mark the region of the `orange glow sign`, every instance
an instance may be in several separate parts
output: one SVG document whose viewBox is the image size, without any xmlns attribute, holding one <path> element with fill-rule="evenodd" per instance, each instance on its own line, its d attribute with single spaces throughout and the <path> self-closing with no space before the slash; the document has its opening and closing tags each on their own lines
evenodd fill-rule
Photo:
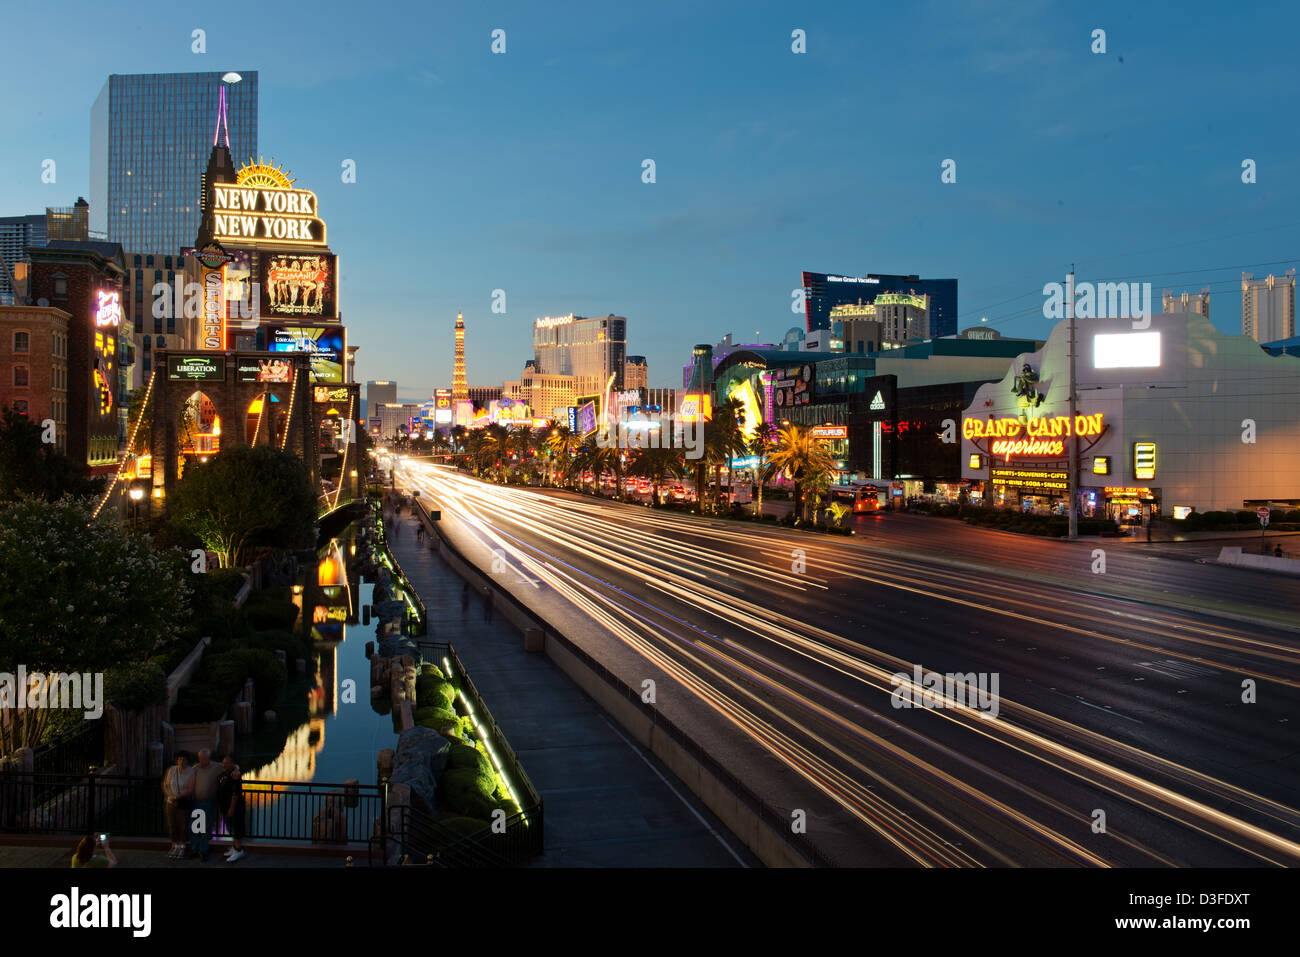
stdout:
<svg viewBox="0 0 1300 957">
<path fill-rule="evenodd" d="M 711 420 L 711 396 L 707 394 L 688 394 L 681 397 L 678 404 L 677 417 L 680 421 L 691 422 L 706 421 Z"/>
<path fill-rule="evenodd" d="M 847 426 L 821 426 L 813 427 L 810 432 L 812 438 L 818 440 L 847 439 L 848 435 Z"/>
</svg>

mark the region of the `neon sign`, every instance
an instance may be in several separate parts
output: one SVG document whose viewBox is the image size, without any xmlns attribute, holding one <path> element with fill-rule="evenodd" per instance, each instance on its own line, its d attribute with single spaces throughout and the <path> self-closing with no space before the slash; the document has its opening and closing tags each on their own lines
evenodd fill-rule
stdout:
<svg viewBox="0 0 1300 957">
<path fill-rule="evenodd" d="M 225 345 L 224 266 L 215 270 L 203 269 L 203 311 L 201 321 L 201 334 L 202 348 L 206 350 L 223 350 Z"/>
<path fill-rule="evenodd" d="M 121 318 L 120 297 L 117 291 L 98 291 L 98 303 L 94 318 L 95 326 L 101 328 L 108 326 L 119 327 Z"/>
<path fill-rule="evenodd" d="M 236 186 L 214 186 L 214 232 L 217 238 L 250 241 L 279 241 L 323 245 L 326 240 L 324 223 L 317 215 L 316 195 L 311 191 L 280 187 L 267 189 Z"/>
<path fill-rule="evenodd" d="M 988 438 L 1017 439 L 1023 434 L 1031 439 L 1047 439 L 1059 437 L 1068 437 L 1074 434 L 1081 436 L 1096 436 L 1101 434 L 1103 427 L 1103 413 L 1098 413 L 1091 415 L 1076 415 L 1072 431 L 1069 416 L 1057 416 L 1049 418 L 1031 419 L 1023 422 L 1017 418 L 1007 417 L 985 420 L 967 417 L 963 422 L 963 436 L 968 440 Z"/>
<path fill-rule="evenodd" d="M 810 434 L 813 439 L 823 440 L 838 439 L 847 439 L 848 435 L 847 426 L 820 426 L 811 428 Z"/>
</svg>

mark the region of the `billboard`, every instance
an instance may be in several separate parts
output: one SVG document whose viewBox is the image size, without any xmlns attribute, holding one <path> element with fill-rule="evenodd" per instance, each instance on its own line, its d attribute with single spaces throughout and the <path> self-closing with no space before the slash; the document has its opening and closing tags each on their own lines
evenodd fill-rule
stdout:
<svg viewBox="0 0 1300 957">
<path fill-rule="evenodd" d="M 579 436 L 585 437 L 597 431 L 597 418 L 596 403 L 588 402 L 576 408 L 576 431 Z"/>
<path fill-rule="evenodd" d="M 112 415 L 116 404 L 117 374 L 117 338 L 122 314 L 119 291 L 114 290 L 99 290 L 94 305 L 95 311 L 93 315 L 94 345 L 92 380 L 98 415 L 102 419 Z"/>
<path fill-rule="evenodd" d="M 266 330 L 266 352 L 304 352 L 310 355 L 312 382 L 344 383 L 344 365 L 346 357 L 346 342 L 345 331 L 342 326 L 311 326 L 267 325 Z"/>
<path fill-rule="evenodd" d="M 690 422 L 711 421 L 711 396 L 705 392 L 700 394 L 685 394 L 680 397 L 677 404 L 677 417 L 679 421 Z"/>
<path fill-rule="evenodd" d="M 168 380 L 215 381 L 225 381 L 225 356 L 191 356 L 169 355 L 167 359 Z"/>
<path fill-rule="evenodd" d="M 286 359 L 237 356 L 236 380 L 240 382 L 287 383 L 292 382 L 292 367 Z"/>
<path fill-rule="evenodd" d="M 260 306 L 262 318 L 325 320 L 336 318 L 336 257 L 326 253 L 303 254 L 279 251 L 281 252 L 258 252 L 258 273 L 261 284 Z"/>
</svg>

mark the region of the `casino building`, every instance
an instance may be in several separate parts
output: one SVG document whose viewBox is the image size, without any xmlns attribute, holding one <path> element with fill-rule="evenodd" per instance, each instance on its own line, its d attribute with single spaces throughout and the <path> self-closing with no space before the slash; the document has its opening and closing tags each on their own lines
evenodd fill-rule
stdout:
<svg viewBox="0 0 1300 957">
<path fill-rule="evenodd" d="M 1068 507 L 1069 441 L 1079 442 L 1080 514 L 1140 525 L 1154 515 L 1181 518 L 1188 512 L 1300 504 L 1300 356 L 1270 354 L 1249 337 L 1223 335 L 1198 313 L 1150 315 L 1150 320 L 1092 319 L 1076 321 L 1076 415 L 1072 423 L 1069 412 L 1069 322 L 1058 323 L 1043 348 L 1016 356 L 1000 380 L 980 386 L 962 416 L 962 475 L 994 505 L 1041 511 Z"/>
<path fill-rule="evenodd" d="M 128 478 L 149 478 L 155 499 L 165 499 L 191 461 L 202 460 L 231 444 L 274 444 L 302 455 L 327 501 L 357 495 L 361 483 L 354 441 L 361 426 L 359 385 L 352 380 L 346 334 L 337 300 L 338 258 L 330 250 L 314 192 L 299 188 L 281 167 L 251 160 L 236 170 L 229 149 L 223 90 L 212 148 L 202 185 L 200 226 L 194 249 L 186 251 L 184 296 L 178 285 L 173 306 L 184 319 L 186 349 L 157 351 L 144 394 L 153 407 L 147 453 L 137 459 Z"/>
</svg>

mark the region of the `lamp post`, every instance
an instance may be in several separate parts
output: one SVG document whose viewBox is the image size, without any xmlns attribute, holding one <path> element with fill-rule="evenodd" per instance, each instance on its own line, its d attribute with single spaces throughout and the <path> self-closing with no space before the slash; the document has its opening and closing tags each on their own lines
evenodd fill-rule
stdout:
<svg viewBox="0 0 1300 957">
<path fill-rule="evenodd" d="M 139 503 L 144 495 L 144 490 L 137 485 L 132 487 L 129 492 L 129 496 L 132 502 L 132 525 L 133 529 L 137 527 Z"/>
</svg>

